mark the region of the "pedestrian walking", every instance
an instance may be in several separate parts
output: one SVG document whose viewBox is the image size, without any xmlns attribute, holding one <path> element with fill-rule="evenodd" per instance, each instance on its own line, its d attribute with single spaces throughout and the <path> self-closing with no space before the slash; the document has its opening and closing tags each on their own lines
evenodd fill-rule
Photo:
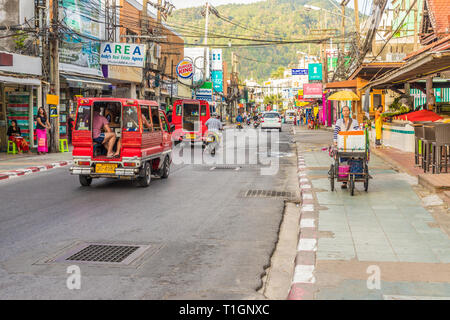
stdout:
<svg viewBox="0 0 450 320">
<path fill-rule="evenodd" d="M 68 124 L 68 143 L 71 144 L 72 144 L 72 140 L 73 126 L 74 121 L 72 113 L 69 113 Z"/>
<path fill-rule="evenodd" d="M 37 152 L 38 150 L 38 155 L 42 155 L 48 152 L 47 135 L 47 129 L 50 129 L 51 127 L 49 122 L 45 111 L 43 107 L 40 107 L 38 110 L 37 120 L 36 131 L 37 135 L 38 145 Z"/>
<path fill-rule="evenodd" d="M 375 122 L 376 136 L 376 140 L 375 142 L 376 146 L 380 146 L 381 145 L 382 129 L 382 119 L 381 114 L 383 111 L 383 109 L 382 105 L 378 105 L 375 115 Z"/>
</svg>

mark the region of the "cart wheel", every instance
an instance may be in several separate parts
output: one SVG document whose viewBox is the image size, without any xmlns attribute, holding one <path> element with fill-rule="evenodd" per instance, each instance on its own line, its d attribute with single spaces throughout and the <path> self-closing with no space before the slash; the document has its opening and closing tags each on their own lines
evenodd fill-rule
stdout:
<svg viewBox="0 0 450 320">
<path fill-rule="evenodd" d="M 364 189 L 366 193 L 368 191 L 369 179 L 369 174 L 367 169 L 367 165 L 365 169 L 364 172 L 365 170 L 365 174 Z"/>
<path fill-rule="evenodd" d="M 353 174 L 350 178 L 350 193 L 352 197 L 354 194 L 355 182 L 354 178 L 355 179 L 354 175 Z"/>
<path fill-rule="evenodd" d="M 90 186 L 92 181 L 92 177 L 91 177 L 87 175 L 79 175 L 79 181 L 82 186 Z"/>
<path fill-rule="evenodd" d="M 335 176 L 334 175 L 335 171 L 333 163 L 330 167 L 329 176 L 330 181 L 330 185 L 331 191 L 334 191 L 334 180 Z"/>
</svg>

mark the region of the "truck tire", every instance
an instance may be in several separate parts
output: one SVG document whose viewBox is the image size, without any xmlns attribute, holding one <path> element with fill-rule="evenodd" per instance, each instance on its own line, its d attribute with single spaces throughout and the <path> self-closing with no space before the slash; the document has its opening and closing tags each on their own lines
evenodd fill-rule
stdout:
<svg viewBox="0 0 450 320">
<path fill-rule="evenodd" d="M 148 187 L 151 181 L 151 166 L 149 161 L 147 161 L 143 166 L 143 175 L 137 179 L 138 185 L 142 187 Z"/>
<path fill-rule="evenodd" d="M 166 156 L 164 160 L 162 168 L 160 170 L 160 174 L 159 174 L 162 179 L 167 179 L 170 173 L 170 161 L 169 156 Z"/>
<path fill-rule="evenodd" d="M 90 186 L 92 181 L 92 177 L 85 175 L 79 175 L 79 181 L 82 186 Z"/>
</svg>

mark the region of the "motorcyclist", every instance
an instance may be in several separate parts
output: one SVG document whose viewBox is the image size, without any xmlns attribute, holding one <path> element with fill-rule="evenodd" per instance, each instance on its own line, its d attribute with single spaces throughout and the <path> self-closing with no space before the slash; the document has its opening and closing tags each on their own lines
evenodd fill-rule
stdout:
<svg viewBox="0 0 450 320">
<path fill-rule="evenodd" d="M 242 125 L 243 119 L 243 118 L 241 114 L 239 114 L 236 118 L 236 122 L 239 123 L 241 123 Z"/>
<path fill-rule="evenodd" d="M 222 123 L 219 119 L 219 115 L 217 113 L 213 113 L 211 118 L 208 119 L 205 124 L 207 127 L 209 131 L 220 132 L 218 131 L 223 129 Z"/>
</svg>

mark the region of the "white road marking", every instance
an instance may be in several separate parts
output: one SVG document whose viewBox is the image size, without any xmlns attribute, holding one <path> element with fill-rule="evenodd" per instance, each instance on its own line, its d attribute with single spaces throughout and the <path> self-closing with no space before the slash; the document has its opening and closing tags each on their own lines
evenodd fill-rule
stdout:
<svg viewBox="0 0 450 320">
<path fill-rule="evenodd" d="M 300 239 L 298 244 L 297 251 L 316 251 L 317 249 L 317 245 L 316 247 L 317 241 L 316 239 L 305 238 L 301 238 L 303 239 Z"/>
<path fill-rule="evenodd" d="M 293 283 L 315 283 L 315 278 L 313 274 L 314 270 L 314 266 L 312 265 L 297 265 L 295 268 L 294 274 Z"/>
<path fill-rule="evenodd" d="M 314 225 L 315 219 L 301 219 L 300 226 L 302 228 L 313 228 L 316 226 Z"/>
</svg>

